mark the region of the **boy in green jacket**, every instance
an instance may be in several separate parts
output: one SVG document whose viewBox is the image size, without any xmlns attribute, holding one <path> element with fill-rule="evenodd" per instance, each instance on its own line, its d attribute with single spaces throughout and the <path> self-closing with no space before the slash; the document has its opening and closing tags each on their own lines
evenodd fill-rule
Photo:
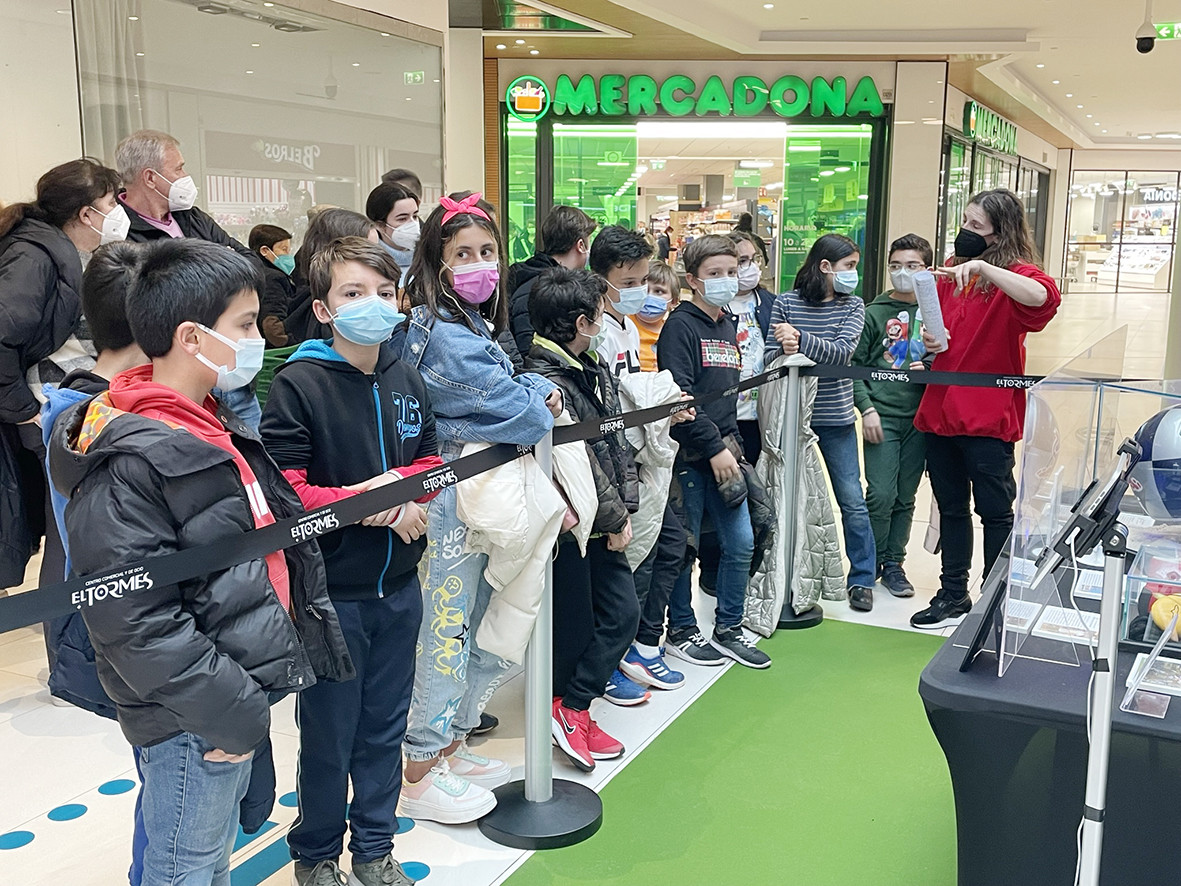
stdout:
<svg viewBox="0 0 1181 886">
<path fill-rule="evenodd" d="M 866 502 L 876 543 L 878 575 L 883 585 L 896 597 L 913 597 L 914 589 L 902 568 L 912 524 L 916 493 L 925 464 L 925 442 L 923 434 L 914 428 L 914 417 L 924 390 L 923 386 L 896 382 L 855 380 L 854 403 L 862 417 L 865 468 L 867 483 Z M 882 370 L 909 371 L 925 369 L 922 360 L 926 353 L 921 338 L 921 322 L 914 290 L 914 274 L 932 265 L 933 253 L 930 242 L 915 234 L 908 234 L 891 243 L 888 264 L 893 288 L 877 297 L 866 308 L 863 335 L 851 361 L 853 365 Z"/>
</svg>

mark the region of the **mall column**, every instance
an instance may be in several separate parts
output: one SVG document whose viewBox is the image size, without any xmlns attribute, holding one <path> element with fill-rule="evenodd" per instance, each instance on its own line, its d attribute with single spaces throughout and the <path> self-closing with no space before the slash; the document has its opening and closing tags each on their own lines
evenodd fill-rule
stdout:
<svg viewBox="0 0 1181 886">
<path fill-rule="evenodd" d="M 547 563 L 542 598 L 524 662 L 526 685 L 525 702 L 525 779 L 496 788 L 497 807 L 479 821 L 480 831 L 492 841 L 515 848 L 530 850 L 558 848 L 575 844 L 594 835 L 602 824 L 602 803 L 596 792 L 582 784 L 553 778 L 551 735 L 552 701 L 552 607 L 553 575 L 551 562 Z M 552 431 L 535 447 L 535 456 L 543 472 L 552 477 Z"/>
<path fill-rule="evenodd" d="M 788 384 L 782 426 L 783 468 L 782 495 L 778 517 L 780 535 L 784 549 L 784 570 L 788 583 L 783 607 L 777 625 L 778 629 L 801 629 L 815 627 L 823 621 L 823 610 L 817 603 L 802 613 L 795 613 L 793 597 L 794 558 L 796 534 L 796 513 L 798 506 L 799 467 L 801 454 L 799 450 L 799 430 L 801 406 L 800 366 L 815 366 L 813 361 L 803 355 L 795 354 L 788 358 Z"/>
</svg>

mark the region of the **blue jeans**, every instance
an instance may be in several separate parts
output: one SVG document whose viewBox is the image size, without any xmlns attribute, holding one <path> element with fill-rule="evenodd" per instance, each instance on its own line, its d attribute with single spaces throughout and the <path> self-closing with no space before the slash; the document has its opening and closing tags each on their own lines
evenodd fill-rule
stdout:
<svg viewBox="0 0 1181 886">
<path fill-rule="evenodd" d="M 240 388 L 228 391 L 223 391 L 217 388 L 213 389 L 212 393 L 219 399 L 232 411 L 250 428 L 257 433 L 261 418 L 261 408 L 254 392 L 250 386 Z"/>
<path fill-rule="evenodd" d="M 467 528 L 456 514 L 456 489 L 452 487 L 443 490 L 431 503 L 428 513 L 427 550 L 424 558 L 425 574 L 422 581 L 423 607 L 412 698 L 404 746 L 407 759 L 418 762 L 431 759 L 454 741 L 466 737 L 478 723 L 482 712 L 510 665 L 479 648 L 474 639 L 493 592 L 483 575 L 488 555 L 465 551 Z M 457 456 L 459 450 L 444 450 L 443 458 L 450 460 Z"/>
<path fill-rule="evenodd" d="M 214 747 L 195 733 L 183 733 L 164 742 L 139 749 L 139 765 L 144 780 L 142 796 L 143 823 L 147 840 L 144 856 L 143 886 L 230 886 L 229 862 L 238 823 L 239 804 L 248 786 L 252 763 L 207 762 L 202 757 Z"/>
<path fill-rule="evenodd" d="M 856 426 L 852 424 L 843 426 L 812 426 L 819 439 L 819 448 L 841 512 L 846 555 L 850 562 L 847 587 L 861 586 L 872 589 L 876 580 L 876 546 L 862 487 Z"/>
<path fill-rule="evenodd" d="M 718 491 L 713 475 L 707 466 L 702 470 L 687 464 L 678 464 L 677 469 L 684 502 L 686 532 L 699 539 L 703 515 L 707 510 L 713 523 L 721 552 L 715 589 L 717 601 L 715 627 L 726 628 L 739 625 L 743 619 L 745 598 L 754 546 L 753 532 L 746 501 L 733 508 L 727 507 Z M 674 586 L 670 599 L 670 627 L 685 627 L 685 603 L 691 596 L 692 563 L 683 569 Z"/>
</svg>

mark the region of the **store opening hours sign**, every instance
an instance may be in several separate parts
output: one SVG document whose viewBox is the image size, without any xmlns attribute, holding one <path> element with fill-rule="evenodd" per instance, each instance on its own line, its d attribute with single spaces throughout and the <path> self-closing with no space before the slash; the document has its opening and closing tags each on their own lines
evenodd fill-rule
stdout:
<svg viewBox="0 0 1181 886">
<path fill-rule="evenodd" d="M 715 74 L 700 82 L 686 75 L 674 75 L 658 80 L 650 75 L 584 74 L 576 80 L 568 74 L 559 74 L 551 86 L 535 75 L 518 77 L 507 88 L 505 98 L 510 114 L 528 122 L 542 117 L 552 108 L 555 114 L 567 116 L 650 116 L 662 113 L 674 116 L 754 117 L 769 109 L 783 118 L 803 116 L 876 117 L 885 114 L 882 97 L 873 78 L 866 75 L 852 84 L 844 77 L 806 79 L 790 74 L 771 81 L 755 76 L 738 76 L 727 82 Z"/>
</svg>

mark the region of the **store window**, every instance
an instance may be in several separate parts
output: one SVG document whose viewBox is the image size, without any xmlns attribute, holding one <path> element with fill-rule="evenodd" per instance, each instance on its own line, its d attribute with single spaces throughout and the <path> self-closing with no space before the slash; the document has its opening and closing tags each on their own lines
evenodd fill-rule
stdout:
<svg viewBox="0 0 1181 886">
<path fill-rule="evenodd" d="M 506 127 L 506 162 L 504 190 L 507 196 L 507 223 L 505 227 L 506 245 L 510 263 L 523 261 L 533 254 L 536 245 L 538 209 L 537 201 L 536 154 L 538 135 L 538 124 L 509 118 Z"/>
<path fill-rule="evenodd" d="M 85 152 L 113 164 L 116 145 L 126 134 L 141 128 L 161 129 L 180 139 L 188 170 L 201 190 L 198 201 L 230 234 L 244 241 L 255 223 L 280 224 L 300 236 L 306 228 L 306 210 L 319 202 L 359 209 L 385 170 L 399 166 L 415 171 L 423 182 L 425 203 L 435 202 L 442 192 L 442 46 L 401 36 L 402 23 L 323 0 L 301 3 L 299 9 L 259 0 L 221 0 L 215 5 L 167 0 L 73 0 Z"/>
<path fill-rule="evenodd" d="M 1068 241 L 1063 275 L 1071 291 L 1107 292 L 1169 291 L 1171 283 L 1172 264 L 1175 250 L 1179 177 L 1176 172 L 1109 171 L 1075 171 L 1071 181 L 1068 216 Z"/>
<path fill-rule="evenodd" d="M 636 222 L 636 181 L 648 168 L 638 166 L 637 130 L 635 125 L 618 125 L 568 124 L 554 123 L 553 128 L 553 186 L 554 204 L 576 205 L 593 218 L 600 227 L 612 224 L 633 228 Z"/>
</svg>

